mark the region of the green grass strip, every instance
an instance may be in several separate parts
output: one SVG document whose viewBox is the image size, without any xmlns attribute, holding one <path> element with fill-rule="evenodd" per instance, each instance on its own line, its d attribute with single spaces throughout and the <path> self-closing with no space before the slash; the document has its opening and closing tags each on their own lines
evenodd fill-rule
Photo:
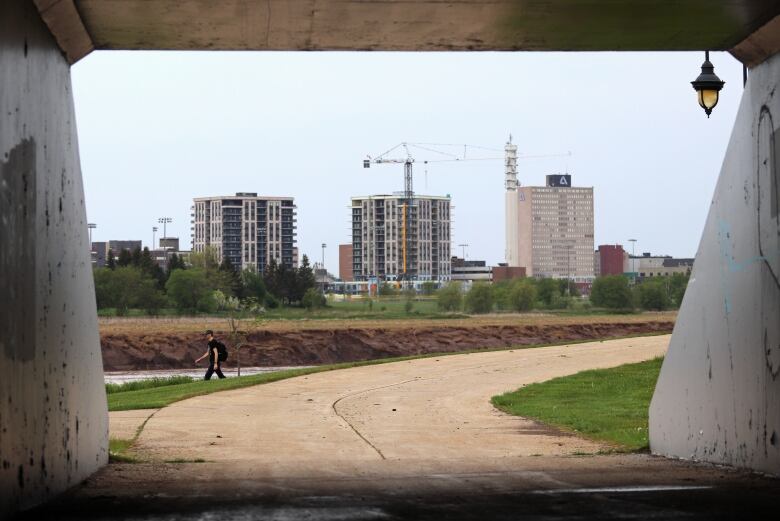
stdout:
<svg viewBox="0 0 780 521">
<path fill-rule="evenodd" d="M 236 389 L 283 380 L 289 378 L 328 371 L 426 358 L 496 351 L 537 348 L 558 345 L 569 345 L 607 340 L 664 335 L 670 332 L 654 332 L 634 335 L 595 340 L 587 339 L 544 344 L 471 350 L 442 353 L 430 353 L 418 355 L 325 365 L 298 369 L 293 369 L 225 379 L 199 380 L 187 383 L 146 388 L 122 392 L 115 392 L 107 395 L 109 411 L 161 408 L 178 401 L 215 392 Z"/>
<path fill-rule="evenodd" d="M 136 459 L 126 454 L 134 441 L 134 439 L 132 440 L 115 438 L 109 438 L 109 462 L 114 463 L 135 463 Z"/>
<path fill-rule="evenodd" d="M 507 413 L 536 420 L 585 437 L 614 444 L 620 451 L 640 451 L 648 449 L 648 410 L 662 364 L 662 357 L 644 362 L 624 365 L 615 368 L 584 371 L 576 374 L 526 386 L 513 392 L 493 397 L 492 402 L 497 408 Z"/>
<path fill-rule="evenodd" d="M 117 393 L 170 385 L 176 385 L 193 382 L 194 378 L 187 376 L 171 376 L 169 377 L 156 377 L 147 379 L 125 382 L 120 384 L 116 383 L 106 383 L 105 385 L 107 394 Z"/>
</svg>

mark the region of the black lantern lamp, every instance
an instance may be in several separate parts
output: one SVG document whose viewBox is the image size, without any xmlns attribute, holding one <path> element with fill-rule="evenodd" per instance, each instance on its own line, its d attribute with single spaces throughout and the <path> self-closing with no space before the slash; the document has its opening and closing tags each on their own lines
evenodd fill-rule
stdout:
<svg viewBox="0 0 780 521">
<path fill-rule="evenodd" d="M 705 51 L 705 60 L 701 67 L 701 74 L 691 83 L 693 87 L 697 92 L 698 103 L 705 111 L 708 118 L 719 100 L 719 91 L 722 89 L 725 82 L 720 80 L 718 76 L 714 74 L 714 67 L 709 60 L 709 51 Z"/>
</svg>

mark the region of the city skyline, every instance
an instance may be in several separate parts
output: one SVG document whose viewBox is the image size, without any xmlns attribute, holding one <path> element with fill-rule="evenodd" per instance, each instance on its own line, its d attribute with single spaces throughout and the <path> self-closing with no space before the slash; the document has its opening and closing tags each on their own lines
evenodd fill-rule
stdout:
<svg viewBox="0 0 780 521">
<path fill-rule="evenodd" d="M 364 172 L 361 164 L 366 155 L 380 153 L 401 140 L 466 143 L 501 149 L 511 132 L 522 156 L 572 152 L 571 158 L 531 159 L 520 162 L 518 178 L 523 186 L 544 185 L 544 175 L 567 172 L 577 177 L 579 186 L 595 186 L 595 244 L 628 244 L 628 238 L 637 238 L 637 250 L 690 258 L 695 253 L 741 91 L 741 66 L 726 53 L 713 53 L 712 59 L 727 84 L 712 118 L 703 117 L 689 83 L 701 63 L 700 53 L 587 53 L 578 55 L 515 53 L 446 54 L 406 53 L 112 53 L 95 53 L 74 67 L 74 90 L 89 222 L 97 223 L 92 240 L 140 239 L 148 246 L 159 215 L 169 215 L 168 235 L 182 238 L 182 250 L 190 247 L 189 205 L 194 196 L 252 191 L 263 195 L 295 197 L 299 208 L 299 254 L 319 259 L 320 245 L 350 243 L 349 197 L 363 193 L 393 193 L 402 190 L 402 164 Z M 469 243 L 469 256 L 495 264 L 504 261 L 503 164 L 499 161 L 458 164 L 415 164 L 416 194 L 451 194 L 453 203 L 452 244 Z M 626 86 L 624 79 L 642 69 L 657 81 L 641 93 Z M 336 273 L 339 260 L 333 249 L 325 256 L 328 270 Z M 411 86 L 391 67 L 416 78 Z M 566 88 L 574 74 L 579 88 Z M 679 122 L 670 129 L 667 119 Z"/>
</svg>

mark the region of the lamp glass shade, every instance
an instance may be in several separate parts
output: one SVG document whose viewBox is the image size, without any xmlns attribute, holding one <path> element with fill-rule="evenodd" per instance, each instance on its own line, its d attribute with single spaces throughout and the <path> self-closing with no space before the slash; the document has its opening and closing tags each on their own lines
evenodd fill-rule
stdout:
<svg viewBox="0 0 780 521">
<path fill-rule="evenodd" d="M 716 106 L 719 100 L 719 91 L 715 89 L 702 89 L 697 91 L 698 103 L 702 108 L 711 110 Z"/>
</svg>

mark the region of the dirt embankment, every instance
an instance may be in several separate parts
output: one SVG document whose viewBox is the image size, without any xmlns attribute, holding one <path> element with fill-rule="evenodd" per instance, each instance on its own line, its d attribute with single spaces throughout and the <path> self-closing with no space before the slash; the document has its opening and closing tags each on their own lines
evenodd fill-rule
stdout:
<svg viewBox="0 0 780 521">
<path fill-rule="evenodd" d="M 573 324 L 525 325 L 498 325 L 409 327 L 405 329 L 375 327 L 363 328 L 281 330 L 258 330 L 245 332 L 247 341 L 240 351 L 242 366 L 285 366 L 326 364 L 432 353 L 449 352 L 583 340 L 612 338 L 643 333 L 671 332 L 674 321 L 657 320 L 642 322 L 635 321 Z M 195 360 L 207 350 L 201 333 L 165 333 L 103 332 L 101 336 L 104 369 L 108 371 L 191 368 Z M 230 357 L 226 365 L 235 366 L 236 354 L 227 341 L 227 331 L 215 331 L 216 336 L 228 345 Z"/>
</svg>

